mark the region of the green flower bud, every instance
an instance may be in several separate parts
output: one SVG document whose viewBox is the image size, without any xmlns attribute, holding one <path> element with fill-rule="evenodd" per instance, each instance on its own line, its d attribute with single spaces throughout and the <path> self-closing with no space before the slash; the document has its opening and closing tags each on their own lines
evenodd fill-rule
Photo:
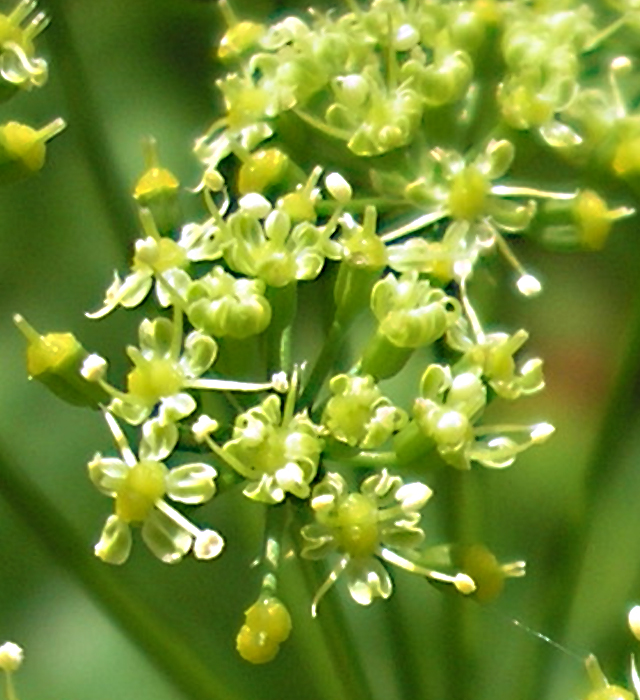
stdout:
<svg viewBox="0 0 640 700">
<path fill-rule="evenodd" d="M 269 148 L 257 151 L 251 155 L 249 159 L 241 164 L 238 174 L 238 190 L 241 195 L 252 193 L 263 193 L 271 186 L 282 181 L 290 164 L 288 156 L 282 151 L 276 148 Z"/>
<path fill-rule="evenodd" d="M 45 161 L 46 143 L 65 128 L 65 121 L 59 118 L 37 131 L 26 125 L 15 122 L 8 122 L 0 127 L 0 182 L 6 183 L 14 181 L 33 174 L 42 169 Z"/>
<path fill-rule="evenodd" d="M 365 210 L 362 225 L 358 225 L 349 214 L 345 214 L 341 222 L 343 235 L 340 240 L 344 253 L 334 288 L 334 298 L 336 305 L 336 319 L 339 323 L 346 324 L 368 306 L 372 287 L 377 280 L 381 270 L 387 265 L 387 253 L 385 245 L 376 233 L 376 223 L 377 215 L 374 207 L 368 206 Z"/>
<path fill-rule="evenodd" d="M 228 28 L 220 41 L 217 53 L 219 58 L 224 61 L 236 59 L 244 53 L 256 46 L 260 40 L 264 35 L 266 30 L 264 25 L 248 21 L 242 21 Z"/>
<path fill-rule="evenodd" d="M 58 397 L 73 405 L 90 407 L 96 409 L 102 404 L 108 403 L 110 397 L 98 384 L 87 380 L 81 373 L 81 367 L 89 354 L 71 333 L 52 333 L 42 337 L 22 316 L 15 314 L 14 321 L 27 340 L 27 370 L 30 378 L 41 382 Z"/>
<path fill-rule="evenodd" d="M 241 628 L 236 640 L 236 648 L 241 657 L 250 663 L 257 664 L 267 663 L 274 659 L 279 650 L 280 644 L 288 638 L 292 627 L 291 619 L 288 611 L 284 604 L 277 598 L 272 596 L 265 596 L 254 603 L 245 613 L 245 623 Z"/>
<path fill-rule="evenodd" d="M 177 198 L 179 187 L 179 180 L 167 169 L 160 167 L 155 139 L 151 138 L 145 140 L 143 145 L 146 169 L 135 184 L 133 195 L 139 205 L 149 210 L 160 234 L 166 234 L 179 226 L 179 212 Z"/>
<path fill-rule="evenodd" d="M 213 336 L 221 338 L 227 336 L 240 339 L 259 334 L 267 328 L 271 320 L 272 313 L 270 304 L 264 295 L 266 284 L 258 279 L 235 278 L 217 265 L 212 271 L 192 284 L 187 294 L 187 316 L 195 328 Z"/>
<path fill-rule="evenodd" d="M 406 423 L 407 419 L 405 412 L 397 408 L 381 393 L 372 376 L 350 376 L 342 374 L 333 377 L 330 383 L 330 388 L 333 395 L 328 401 L 323 413 L 322 422 L 329 430 L 334 438 L 349 445 L 370 449 L 378 447 Z"/>
</svg>

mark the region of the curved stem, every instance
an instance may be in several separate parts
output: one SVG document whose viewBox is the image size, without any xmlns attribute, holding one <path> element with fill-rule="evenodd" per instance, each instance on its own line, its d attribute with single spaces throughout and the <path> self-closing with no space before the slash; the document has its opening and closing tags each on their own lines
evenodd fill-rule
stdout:
<svg viewBox="0 0 640 700">
<path fill-rule="evenodd" d="M 25 477 L 20 469 L 13 466 L 0 445 L 0 492 L 22 523 L 31 530 L 42 546 L 55 560 L 64 562 L 65 567 L 95 602 L 99 604 L 120 627 L 179 690 L 192 700 L 241 700 L 241 695 L 235 691 L 223 668 L 212 669 L 193 654 L 189 644 L 161 620 L 133 588 L 124 584 L 112 570 L 89 554 L 87 544 L 32 482 Z"/>
</svg>

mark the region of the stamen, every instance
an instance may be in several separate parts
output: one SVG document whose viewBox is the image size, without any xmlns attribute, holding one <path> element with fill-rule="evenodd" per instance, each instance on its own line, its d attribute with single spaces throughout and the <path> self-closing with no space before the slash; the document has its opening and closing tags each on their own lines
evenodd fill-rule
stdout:
<svg viewBox="0 0 640 700">
<path fill-rule="evenodd" d="M 476 585 L 472 578 L 465 574 L 459 573 L 454 576 L 449 575 L 420 566 L 386 548 L 381 548 L 379 552 L 380 556 L 386 561 L 399 567 L 409 572 L 418 574 L 439 582 L 451 584 L 462 594 L 467 595 L 473 593 L 476 589 Z"/>
<path fill-rule="evenodd" d="M 228 27 L 232 27 L 238 23 L 237 17 L 231 6 L 229 5 L 228 0 L 218 0 L 218 6 L 222 15 L 224 20 Z"/>
<path fill-rule="evenodd" d="M 220 391 L 251 392 L 268 391 L 274 387 L 273 382 L 259 383 L 255 383 L 232 380 L 198 378 L 196 379 L 186 380 L 183 385 L 186 388 L 207 389 L 209 390 Z"/>
<path fill-rule="evenodd" d="M 527 187 L 500 185 L 495 185 L 491 187 L 491 194 L 504 197 L 530 197 L 555 200 L 564 201 L 573 199 L 580 193 L 577 191 L 572 193 L 548 191 Z"/>
<path fill-rule="evenodd" d="M 131 449 L 125 436 L 122 430 L 112 414 L 107 410 L 103 408 L 102 411 L 105 419 L 107 423 L 124 462 L 132 469 L 137 464 L 137 460 Z"/>
<path fill-rule="evenodd" d="M 24 29 L 23 36 L 27 39 L 32 41 L 34 39 L 49 25 L 50 21 L 49 17 L 47 16 L 45 12 L 38 12 Z"/>
<path fill-rule="evenodd" d="M 542 291 L 542 284 L 532 275 L 526 272 L 526 271 L 510 248 L 503 236 L 496 231 L 495 238 L 498 247 L 507 261 L 515 270 L 519 275 L 516 285 L 519 291 L 525 296 L 534 296 Z"/>
<path fill-rule="evenodd" d="M 285 400 L 285 404 L 282 415 L 282 425 L 288 425 L 291 421 L 293 417 L 295 409 L 295 405 L 298 393 L 298 386 L 299 382 L 300 368 L 296 365 L 293 370 L 289 390 Z"/>
<path fill-rule="evenodd" d="M 36 8 L 37 4 L 36 0 L 21 0 L 16 7 L 12 10 L 8 16 L 9 22 L 17 25 L 21 24 L 26 17 Z"/>
<path fill-rule="evenodd" d="M 346 567 L 350 559 L 348 555 L 341 559 L 331 572 L 328 577 L 320 587 L 314 596 L 311 607 L 311 614 L 314 619 L 317 615 L 317 607 L 321 599 L 336 581 L 339 577 Z"/>
<path fill-rule="evenodd" d="M 632 62 L 628 57 L 620 56 L 615 58 L 611 61 L 608 73 L 608 78 L 616 110 L 616 116 L 619 118 L 626 117 L 627 111 L 618 80 L 618 77 L 628 73 L 632 68 Z"/>
<path fill-rule="evenodd" d="M 221 232 L 227 233 L 228 231 L 227 224 L 223 218 L 224 214 L 224 210 L 218 209 L 209 190 L 205 190 L 204 195 L 205 203 L 210 214 L 215 223 Z"/>
<path fill-rule="evenodd" d="M 234 456 L 226 452 L 207 434 L 202 436 L 201 440 L 204 441 L 214 454 L 227 463 L 232 468 L 241 475 L 249 479 L 255 478 L 255 475 L 252 469 L 246 467 L 243 463 Z"/>
<path fill-rule="evenodd" d="M 485 335 L 476 313 L 472 306 L 467 293 L 466 284 L 466 275 L 459 282 L 461 301 L 466 315 L 469 321 L 476 339 L 476 343 L 482 345 L 486 340 Z"/>
<path fill-rule="evenodd" d="M 446 210 L 438 210 L 426 214 L 397 229 L 388 232 L 381 235 L 380 238 L 384 243 L 388 243 L 409 234 L 426 227 L 438 221 L 447 216 Z"/>
</svg>

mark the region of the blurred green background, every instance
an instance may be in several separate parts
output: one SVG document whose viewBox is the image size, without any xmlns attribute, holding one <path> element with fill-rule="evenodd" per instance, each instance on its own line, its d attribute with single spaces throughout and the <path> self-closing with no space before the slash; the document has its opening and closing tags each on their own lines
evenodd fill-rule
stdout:
<svg viewBox="0 0 640 700">
<path fill-rule="evenodd" d="M 585 475 L 637 311 L 640 242 L 634 222 L 616 228 L 604 253 L 562 255 L 543 251 L 526 242 L 516 243 L 518 255 L 544 281 L 545 291 L 538 299 L 523 299 L 514 293 L 509 272 L 496 264 L 483 274 L 485 318 L 501 319 L 500 330 L 529 329 L 528 353 L 546 359 L 547 390 L 505 412 L 528 423 L 547 420 L 558 428 L 553 440 L 524 454 L 512 469 L 498 473 L 476 467 L 470 476 L 476 493 L 482 493 L 482 538 L 502 560 L 527 559 L 529 575 L 509 584 L 504 597 L 485 609 L 465 600 L 465 634 L 453 640 L 442 605 L 443 593 L 402 573 L 394 574 L 396 597 L 365 610 L 351 604 L 341 583 L 330 593 L 344 609 L 352 640 L 376 700 L 404 699 L 408 687 L 421 687 L 420 697 L 454 700 L 457 671 L 476 700 L 567 700 L 585 695 L 586 685 L 580 662 L 513 625 L 511 617 L 543 633 L 552 633 L 563 610 L 569 622 L 558 641 L 579 655 L 596 652 L 611 679 L 624 680 L 632 643 L 624 622 L 629 605 L 640 598 L 640 437 L 637 400 L 615 427 L 615 469 L 603 461 L 597 506 L 585 513 L 583 491 Z M 115 268 L 125 271 L 138 225 L 129 190 L 143 168 L 140 140 L 149 133 L 158 139 L 162 161 L 188 187 L 197 184 L 199 167 L 191 153 L 192 143 L 219 113 L 212 48 L 224 29 L 214 4 L 187 0 L 51 0 L 40 4 L 53 21 L 38 43 L 50 66 L 50 81 L 41 91 L 21 95 L 2 107 L 2 120 L 19 119 L 38 127 L 61 115 L 69 126 L 50 146 L 46 168 L 37 177 L 0 189 L 0 323 L 1 355 L 0 430 L 3 458 L 27 475 L 78 531 L 84 548 L 76 556 L 89 558 L 111 505 L 86 479 L 86 463 L 97 450 L 116 454 L 101 417 L 63 404 L 25 377 L 24 343 L 10 319 L 18 310 L 41 332 L 71 330 L 87 348 L 110 358 L 116 376 L 125 370 L 124 344 L 135 341 L 138 313 L 121 311 L 96 324 L 83 316 L 98 307 Z M 125 590 L 142 599 L 215 674 L 242 698 L 332 700 L 350 697 L 343 689 L 335 633 L 309 617 L 309 598 L 295 561 L 285 568 L 282 584 L 294 619 L 294 631 L 275 662 L 265 667 L 250 667 L 237 657 L 233 644 L 245 610 L 258 593 L 259 580 L 248 565 L 260 553 L 260 508 L 232 495 L 209 503 L 197 515 L 227 535 L 228 549 L 216 563 L 187 561 L 175 567 L 164 566 L 138 545 L 127 565 L 114 571 Z M 28 658 L 17 679 L 21 700 L 169 699 L 182 697 L 66 569 L 61 557 L 43 545 L 0 497 L 0 637 L 23 644 Z M 585 541 L 577 533 L 588 527 L 588 547 L 577 590 L 569 589 L 565 563 Z M 266 1 L 234 5 L 254 17 L 273 17 L 278 8 Z M 428 540 L 435 545 L 442 535 L 427 513 Z M 638 377 L 631 373 L 626 387 L 637 395 Z M 491 416 L 499 420 L 500 407 L 491 406 Z M 459 643 L 462 666 L 453 659 Z"/>
</svg>

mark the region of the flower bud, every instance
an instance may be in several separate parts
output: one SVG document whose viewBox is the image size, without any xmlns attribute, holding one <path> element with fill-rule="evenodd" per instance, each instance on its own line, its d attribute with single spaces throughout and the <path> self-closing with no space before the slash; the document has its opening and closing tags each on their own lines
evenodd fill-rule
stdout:
<svg viewBox="0 0 640 700">
<path fill-rule="evenodd" d="M 53 333 L 42 336 L 17 313 L 13 320 L 27 340 L 27 369 L 29 377 L 41 382 L 58 397 L 73 405 L 90 407 L 97 409 L 101 403 L 107 404 L 110 398 L 101 386 L 85 378 L 81 371 L 83 365 L 89 354 L 71 333 Z"/>
<path fill-rule="evenodd" d="M 39 130 L 35 130 L 29 126 L 15 122 L 8 122 L 0 127 L 0 182 L 5 183 L 12 182 L 35 173 L 43 168 L 46 151 L 46 142 L 62 131 L 65 127 L 65 121 L 59 118 Z"/>
<path fill-rule="evenodd" d="M 146 168 L 134 187 L 133 195 L 137 202 L 143 207 L 150 210 L 159 232 L 165 235 L 179 226 L 179 212 L 177 198 L 179 183 L 176 177 L 167 169 L 160 167 L 155 139 L 150 138 L 145 141 L 143 146 Z"/>
<path fill-rule="evenodd" d="M 292 627 L 291 620 L 288 610 L 280 600 L 270 595 L 255 602 L 245 613 L 246 619 L 237 637 L 236 647 L 241 657 L 253 664 L 266 663 L 274 659 L 278 652 L 280 644 L 288 638 Z"/>
<path fill-rule="evenodd" d="M 288 156 L 282 151 L 276 148 L 269 148 L 260 150 L 252 154 L 248 160 L 242 163 L 238 173 L 238 189 L 241 195 L 252 193 L 263 193 L 270 187 L 282 181 L 287 173 L 290 161 Z"/>
</svg>

